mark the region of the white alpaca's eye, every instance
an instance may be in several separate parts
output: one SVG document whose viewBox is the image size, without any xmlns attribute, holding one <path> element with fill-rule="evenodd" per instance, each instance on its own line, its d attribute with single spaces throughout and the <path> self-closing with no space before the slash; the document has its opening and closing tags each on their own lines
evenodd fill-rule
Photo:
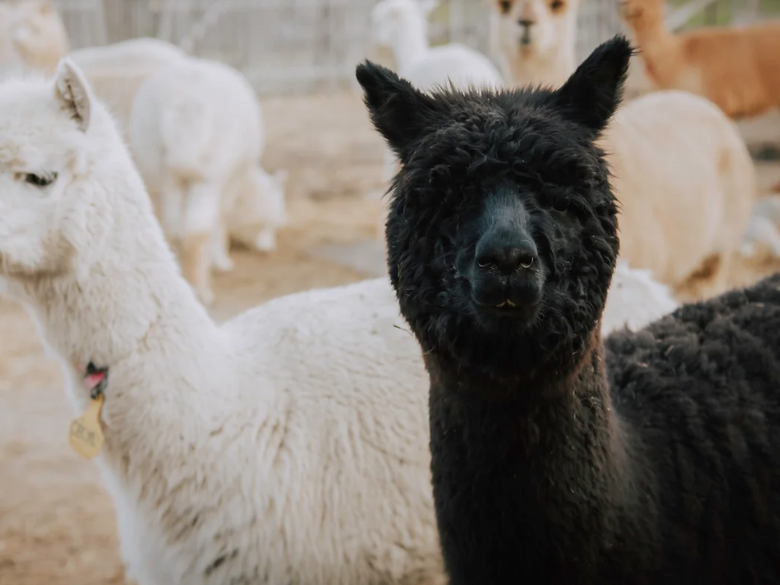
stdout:
<svg viewBox="0 0 780 585">
<path fill-rule="evenodd" d="M 57 179 L 57 174 L 53 173 L 48 175 L 41 175 L 30 173 L 24 174 L 24 179 L 26 183 L 39 187 L 45 187 L 50 185 Z"/>
<path fill-rule="evenodd" d="M 500 9 L 503 14 L 508 14 L 511 8 L 511 1 L 509 0 L 500 0 L 499 5 Z"/>
</svg>

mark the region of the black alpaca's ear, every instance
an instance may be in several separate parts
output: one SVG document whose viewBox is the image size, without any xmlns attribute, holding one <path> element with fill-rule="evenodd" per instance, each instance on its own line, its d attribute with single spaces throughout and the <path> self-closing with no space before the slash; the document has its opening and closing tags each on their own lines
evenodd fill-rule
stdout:
<svg viewBox="0 0 780 585">
<path fill-rule="evenodd" d="M 624 35 L 618 35 L 600 45 L 585 59 L 560 89 L 554 93 L 555 106 L 564 111 L 567 118 L 587 128 L 597 135 L 605 128 L 622 100 L 624 83 L 627 75 L 630 57 L 634 54 L 634 50 Z"/>
<path fill-rule="evenodd" d="M 375 127 L 384 137 L 389 145 L 402 160 L 429 126 L 436 109 L 434 99 L 414 88 L 411 83 L 401 78 L 392 71 L 379 65 L 367 61 L 356 68 L 356 77 L 364 92 L 364 102 L 369 111 L 371 119 Z"/>
</svg>

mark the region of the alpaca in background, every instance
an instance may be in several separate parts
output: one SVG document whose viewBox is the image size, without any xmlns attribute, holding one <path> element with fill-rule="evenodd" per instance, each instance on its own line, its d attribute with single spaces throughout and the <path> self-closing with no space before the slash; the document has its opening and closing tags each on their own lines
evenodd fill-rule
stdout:
<svg viewBox="0 0 780 585">
<path fill-rule="evenodd" d="M 428 35 L 428 17 L 439 4 L 439 0 L 380 0 L 372 9 L 371 16 L 373 41 L 376 46 L 392 48 L 396 63 L 396 70 L 421 90 L 429 90 L 437 86 L 447 86 L 451 83 L 457 87 L 464 88 L 470 85 L 485 85 L 497 87 L 503 85 L 502 76 L 489 59 L 469 46 L 459 43 L 450 43 L 430 47 Z"/>
<path fill-rule="evenodd" d="M 655 278 L 676 290 L 687 287 L 692 289 L 697 297 L 717 294 L 725 290 L 731 264 L 742 243 L 758 194 L 756 170 L 747 148 L 734 122 L 712 103 L 702 97 L 683 91 L 668 90 L 653 92 L 630 101 L 617 111 L 599 141 L 607 154 L 612 172 L 612 185 L 620 205 L 619 226 L 621 241 L 620 256 L 635 268 L 650 270 Z"/>
<path fill-rule="evenodd" d="M 648 76 L 658 89 L 682 89 L 705 97 L 713 102 L 729 117 L 738 118 L 762 114 L 772 108 L 780 107 L 780 19 L 740 27 L 702 27 L 678 33 L 669 32 L 664 20 L 665 0 L 621 0 L 621 12 L 623 19 L 631 30 L 642 55 Z"/>
<path fill-rule="evenodd" d="M 468 46 L 460 43 L 452 43 L 431 47 L 428 38 L 428 16 L 439 4 L 439 0 L 380 0 L 372 9 L 371 15 L 373 43 L 378 47 L 392 47 L 396 63 L 396 70 L 418 88 L 424 91 L 451 84 L 464 89 L 472 85 L 497 87 L 504 84 L 503 78 L 490 59 Z M 397 162 L 391 151 L 386 150 L 382 181 L 389 182 L 397 170 Z"/>
<path fill-rule="evenodd" d="M 559 90 L 539 89 L 421 92 L 389 70 L 369 63 L 356 69 L 374 125 L 400 157 L 402 167 L 393 189 L 387 232 L 389 273 L 402 313 L 419 342 L 430 378 L 429 407 L 434 501 L 445 564 L 451 585 L 542 583 L 553 585 L 780 583 L 780 275 L 707 302 L 684 306 L 638 333 L 616 332 L 603 344 L 599 326 L 618 255 L 617 203 L 610 187 L 609 164 L 598 141 L 620 101 L 632 48 L 620 35 L 596 48 Z"/>
<path fill-rule="evenodd" d="M 61 18 L 51 0 L 22 0 L 10 3 L 3 9 L 3 18 L 5 25 L 3 31 L 4 40 L 1 42 L 6 44 L 10 41 L 12 50 L 6 49 L 1 52 L 7 56 L 15 51 L 16 56 L 10 58 L 8 65 L 15 67 L 20 66 L 27 70 L 38 71 L 52 76 L 58 63 L 69 52 L 69 41 L 67 32 Z"/>
<path fill-rule="evenodd" d="M 575 49 L 577 18 L 580 0 L 490 0 L 490 33 L 491 51 L 498 61 L 506 79 L 516 85 L 540 85 L 556 87 L 563 83 L 574 70 L 576 64 Z"/>
<path fill-rule="evenodd" d="M 243 74 L 223 63 L 189 57 L 174 60 L 168 65 L 157 69 L 141 83 L 134 100 L 130 117 L 130 144 L 134 159 L 157 208 L 164 231 L 178 251 L 184 276 L 195 288 L 202 302 L 208 305 L 214 301 L 211 279 L 211 270 L 230 271 L 234 265 L 229 256 L 230 226 L 241 233 L 241 239 L 259 252 L 268 252 L 276 247 L 275 230 L 287 224 L 287 216 L 284 203 L 284 179 L 272 180 L 259 165 L 265 145 L 265 131 L 261 108 L 253 89 Z M 247 199 L 237 211 L 231 211 L 242 199 Z"/>
<path fill-rule="evenodd" d="M 129 123 L 132 105 L 138 90 L 144 80 L 157 70 L 187 58 L 187 53 L 175 45 L 158 39 L 142 37 L 106 45 L 87 47 L 71 51 L 69 56 L 79 67 L 86 76 L 96 96 L 109 107 L 115 119 L 119 124 L 125 138 L 129 141 Z"/>
</svg>

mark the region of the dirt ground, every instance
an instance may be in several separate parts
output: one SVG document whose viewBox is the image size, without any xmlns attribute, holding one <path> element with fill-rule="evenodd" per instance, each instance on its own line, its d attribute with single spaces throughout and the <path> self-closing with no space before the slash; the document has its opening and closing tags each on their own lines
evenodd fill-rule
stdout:
<svg viewBox="0 0 780 585">
<path fill-rule="evenodd" d="M 62 390 L 63 378 L 55 362 L 44 356 L 31 322 L 21 307 L 0 301 L 0 541 L 0 585 L 125 584 L 118 554 L 114 512 L 93 464 L 79 459 L 68 447 L 66 433 L 72 414 Z M 330 262 L 309 257 L 305 250 L 318 244 L 343 243 L 373 237 L 379 213 L 379 202 L 362 196 L 383 186 L 379 183 L 383 144 L 370 128 L 358 95 L 338 95 L 325 97 L 280 99 L 263 102 L 269 136 L 264 165 L 270 170 L 285 167 L 290 170 L 288 193 L 292 222 L 279 236 L 279 251 L 265 257 L 242 250 L 234 250 L 235 271 L 216 277 L 214 315 L 220 321 L 246 308 L 276 296 L 308 288 L 338 285 L 366 278 L 364 274 Z M 778 267 L 758 264 L 737 266 L 732 281 L 743 285 Z M 765 185 L 780 178 L 777 166 L 761 168 Z"/>
</svg>

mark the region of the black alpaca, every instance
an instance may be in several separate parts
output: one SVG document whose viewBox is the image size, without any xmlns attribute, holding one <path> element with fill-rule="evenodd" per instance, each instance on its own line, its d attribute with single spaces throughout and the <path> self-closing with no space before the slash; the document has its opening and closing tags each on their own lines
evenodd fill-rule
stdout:
<svg viewBox="0 0 780 585">
<path fill-rule="evenodd" d="M 603 152 L 594 144 L 620 102 L 631 49 L 624 37 L 616 37 L 595 50 L 560 89 L 420 93 L 392 72 L 368 62 L 356 70 L 374 124 L 401 159 L 402 167 L 393 184 L 387 231 L 389 271 L 402 311 L 422 347 L 430 378 L 430 414 L 433 490 L 446 567 L 453 585 L 554 584 L 675 584 L 696 585 L 780 583 L 780 275 L 705 303 L 687 305 L 639 333 L 617 333 L 601 343 L 599 322 L 618 253 L 617 212 Z"/>
</svg>

